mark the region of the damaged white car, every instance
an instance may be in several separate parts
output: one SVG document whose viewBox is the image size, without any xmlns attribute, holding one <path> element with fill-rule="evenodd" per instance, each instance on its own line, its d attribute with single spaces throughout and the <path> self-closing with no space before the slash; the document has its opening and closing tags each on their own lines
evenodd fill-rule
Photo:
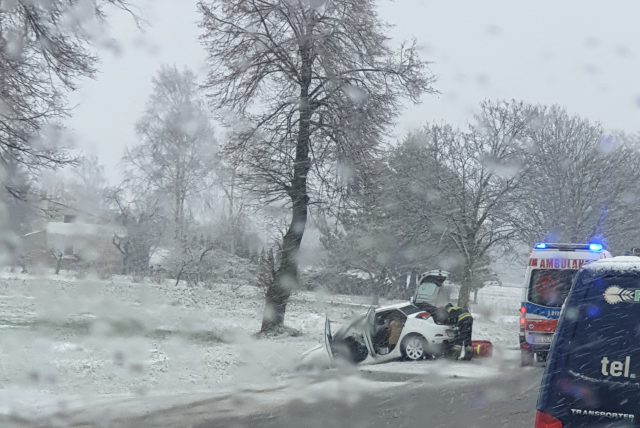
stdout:
<svg viewBox="0 0 640 428">
<path fill-rule="evenodd" d="M 356 364 L 370 364 L 386 362 L 397 359 L 418 360 L 437 357 L 447 353 L 456 337 L 457 332 L 454 326 L 438 324 L 432 316 L 412 303 L 403 303 L 376 309 L 372 307 L 366 313 L 355 318 L 332 334 L 331 323 L 327 318 L 325 322 L 325 343 L 317 346 L 302 355 L 302 367 L 332 367 L 337 358 Z"/>
</svg>

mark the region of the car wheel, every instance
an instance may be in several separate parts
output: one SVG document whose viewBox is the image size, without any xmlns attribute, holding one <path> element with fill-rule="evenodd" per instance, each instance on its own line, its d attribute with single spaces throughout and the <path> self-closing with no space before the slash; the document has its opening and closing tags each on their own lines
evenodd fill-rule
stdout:
<svg viewBox="0 0 640 428">
<path fill-rule="evenodd" d="M 528 366 L 532 366 L 534 362 L 534 357 L 532 353 L 528 351 L 524 350 L 521 350 L 521 366 L 523 367 Z"/>
<path fill-rule="evenodd" d="M 426 354 L 425 347 L 426 347 L 426 343 L 425 339 L 421 336 L 413 334 L 407 337 L 403 340 L 401 349 L 404 357 L 409 360 L 416 361 L 425 358 Z"/>
</svg>

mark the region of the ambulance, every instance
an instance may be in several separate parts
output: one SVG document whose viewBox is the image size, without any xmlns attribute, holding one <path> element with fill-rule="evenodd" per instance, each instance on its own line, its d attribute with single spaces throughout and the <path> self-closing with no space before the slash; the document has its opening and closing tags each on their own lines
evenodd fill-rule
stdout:
<svg viewBox="0 0 640 428">
<path fill-rule="evenodd" d="M 536 243 L 530 254 L 527 267 L 519 320 L 519 338 L 521 354 L 521 366 L 527 366 L 539 361 L 545 361 L 556 329 L 562 306 L 568 294 L 575 276 L 579 269 L 585 264 L 612 256 L 600 243 L 578 244 Z"/>
</svg>

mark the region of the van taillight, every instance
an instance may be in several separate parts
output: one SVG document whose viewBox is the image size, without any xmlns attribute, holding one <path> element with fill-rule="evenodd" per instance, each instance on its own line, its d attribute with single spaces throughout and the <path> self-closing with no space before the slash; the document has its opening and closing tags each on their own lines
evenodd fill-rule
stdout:
<svg viewBox="0 0 640 428">
<path fill-rule="evenodd" d="M 563 428 L 562 422 L 554 417 L 546 413 L 537 410 L 535 421 L 535 428 Z"/>
<path fill-rule="evenodd" d="M 430 318 L 431 314 L 427 312 L 422 312 L 418 314 L 417 313 L 416 318 L 417 318 L 425 320 L 429 318 Z"/>
<path fill-rule="evenodd" d="M 526 323 L 526 308 L 525 306 L 521 306 L 520 311 L 520 317 L 519 321 L 521 329 L 522 327 L 523 329 Z"/>
</svg>

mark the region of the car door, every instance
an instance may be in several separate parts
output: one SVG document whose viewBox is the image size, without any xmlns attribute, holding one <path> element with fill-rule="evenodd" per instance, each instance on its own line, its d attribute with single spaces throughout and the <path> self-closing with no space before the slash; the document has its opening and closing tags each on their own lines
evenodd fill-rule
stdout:
<svg viewBox="0 0 640 428">
<path fill-rule="evenodd" d="M 365 360 L 370 357 L 372 348 L 370 338 L 370 332 L 369 324 L 375 315 L 375 309 L 363 315 L 359 316 L 354 319 L 348 324 L 339 328 L 335 333 L 332 332 L 331 323 L 327 317 L 325 321 L 324 348 L 332 365 L 338 359 L 344 358 L 348 361 L 357 364 Z"/>
<path fill-rule="evenodd" d="M 439 298 L 440 291 L 441 287 L 436 282 L 430 281 L 425 281 L 422 283 L 417 285 L 414 295 L 411 301 L 413 304 L 418 305 L 424 304 L 431 305 L 437 305 Z"/>
<path fill-rule="evenodd" d="M 375 317 L 376 319 L 380 317 L 387 319 L 387 327 L 383 332 L 387 335 L 384 339 L 386 342 L 387 352 L 381 353 L 376 352 L 374 356 L 376 362 L 381 363 L 397 359 L 401 356 L 400 343 L 404 333 L 407 320 L 407 316 L 403 311 L 398 308 L 393 309 L 381 312 L 376 312 Z M 401 321 L 402 325 L 399 331 L 394 331 L 392 325 L 392 321 Z M 378 349 L 379 342 L 376 342 L 376 337 L 374 334 L 373 339 L 373 349 Z M 395 343 L 393 346 L 390 341 L 393 334 L 395 337 Z M 419 313 L 421 309 L 415 308 Z"/>
<path fill-rule="evenodd" d="M 331 323 L 327 315 L 325 318 L 324 347 L 329 357 L 329 361 L 330 365 L 333 365 L 334 359 L 334 352 L 332 348 L 332 343 L 333 339 L 331 329 Z"/>
<path fill-rule="evenodd" d="M 435 306 L 444 305 L 448 299 L 448 290 L 445 289 L 444 283 L 448 276 L 448 272 L 438 270 L 427 272 L 421 276 L 417 282 L 413 297 L 411 298 L 411 302 L 419 306 L 422 305 L 430 305 Z"/>
<path fill-rule="evenodd" d="M 375 332 L 375 319 L 376 313 L 374 307 L 370 307 L 365 317 L 364 322 L 362 327 L 363 331 L 362 331 L 369 354 L 375 359 L 377 355 L 373 343 L 373 335 Z"/>
</svg>

